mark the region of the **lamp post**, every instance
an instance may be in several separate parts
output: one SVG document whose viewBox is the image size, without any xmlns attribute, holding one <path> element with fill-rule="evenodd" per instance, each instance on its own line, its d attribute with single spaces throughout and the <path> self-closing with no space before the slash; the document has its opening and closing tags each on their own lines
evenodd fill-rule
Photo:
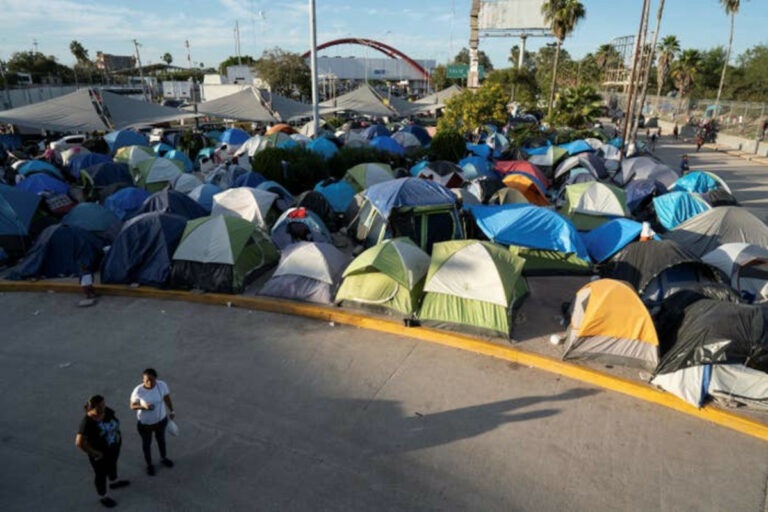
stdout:
<svg viewBox="0 0 768 512">
<path fill-rule="evenodd" d="M 311 54 L 310 58 L 311 64 L 311 79 L 312 101 L 313 127 L 313 135 L 317 135 L 319 128 L 319 112 L 318 101 L 317 78 L 317 52 L 316 29 L 315 0 L 309 0 L 310 30 L 310 38 Z"/>
</svg>

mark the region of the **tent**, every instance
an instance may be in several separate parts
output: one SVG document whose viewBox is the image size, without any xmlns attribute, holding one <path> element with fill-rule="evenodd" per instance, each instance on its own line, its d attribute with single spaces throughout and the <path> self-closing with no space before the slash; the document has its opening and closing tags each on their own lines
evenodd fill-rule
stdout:
<svg viewBox="0 0 768 512">
<path fill-rule="evenodd" d="M 278 261 L 279 255 L 266 234 L 251 223 L 239 218 L 227 216 L 213 216 L 196 219 L 188 222 L 178 246 L 174 253 L 171 275 L 171 287 L 183 289 L 198 289 L 209 292 L 226 293 L 241 293 L 246 285 Z"/>
<path fill-rule="evenodd" d="M 362 115 L 387 117 L 396 116 L 397 112 L 393 109 L 385 105 L 380 95 L 369 85 L 366 83 L 356 89 L 337 97 L 328 100 L 319 104 L 322 114 L 327 114 L 342 111 L 356 112 Z"/>
<path fill-rule="evenodd" d="M 209 215 L 205 208 L 183 193 L 175 190 L 164 190 L 155 193 L 145 200 L 138 212 L 138 214 L 157 212 L 172 214 L 182 217 L 186 220 L 190 220 Z"/>
<path fill-rule="evenodd" d="M 731 286 L 737 291 L 742 299 L 748 302 L 765 302 L 768 298 L 768 249 L 745 243 L 727 243 L 702 256 L 702 261 L 720 269 L 725 275 L 730 277 Z"/>
<path fill-rule="evenodd" d="M 371 186 L 364 193 L 364 200 L 348 231 L 354 238 L 369 247 L 377 244 L 387 238 L 409 237 L 423 250 L 430 252 L 433 243 L 442 241 L 462 238 L 463 232 L 458 213 L 455 196 L 446 188 L 432 181 L 413 178 L 401 178 Z"/>
<path fill-rule="evenodd" d="M 491 163 L 486 158 L 478 156 L 469 156 L 459 161 L 458 165 L 462 168 L 462 173 L 465 179 L 470 180 L 483 176 L 492 176 L 493 172 L 491 169 Z"/>
<path fill-rule="evenodd" d="M 501 181 L 494 176 L 483 176 L 474 179 L 468 184 L 464 186 L 468 191 L 474 195 L 483 203 L 488 202 L 497 191 L 506 189 L 509 190 L 514 190 L 522 196 L 522 193 L 515 189 L 507 189 Z M 528 202 L 526 197 L 526 202 Z"/>
<path fill-rule="evenodd" d="M 101 89 L 100 94 L 103 109 L 108 115 L 115 130 L 170 122 L 179 120 L 196 118 L 197 114 L 191 113 L 141 100 L 137 100 L 118 94 L 107 91 Z"/>
<path fill-rule="evenodd" d="M 555 168 L 564 158 L 568 156 L 568 151 L 558 146 L 546 146 L 541 154 L 530 154 L 528 161 L 539 168 L 543 172 L 548 175 L 552 176 Z"/>
<path fill-rule="evenodd" d="M 530 177 L 544 193 L 551 186 L 549 181 L 542 171 L 536 166 L 529 162 L 521 160 L 516 161 L 496 161 L 493 168 L 495 172 L 504 177 L 510 174 L 520 174 Z"/>
<path fill-rule="evenodd" d="M 213 196 L 211 215 L 227 215 L 241 218 L 266 231 L 272 226 L 281 213 L 275 208 L 275 202 L 279 196 L 274 193 L 254 188 L 244 187 L 237 187 L 220 192 Z"/>
<path fill-rule="evenodd" d="M 171 188 L 176 191 L 187 194 L 202 184 L 202 182 L 195 174 L 187 173 L 178 174 L 171 184 Z"/>
<path fill-rule="evenodd" d="M 152 144 L 152 149 L 155 155 L 155 156 L 162 157 L 166 155 L 170 151 L 174 150 L 174 147 L 162 142 Z"/>
<path fill-rule="evenodd" d="M 649 207 L 652 203 L 653 198 L 666 193 L 667 189 L 664 185 L 651 178 L 652 179 L 639 179 L 633 180 L 627 185 L 624 188 L 627 200 L 627 206 L 630 211 L 636 214 L 640 214 Z"/>
<path fill-rule="evenodd" d="M 424 147 L 428 146 L 431 142 L 432 138 L 424 127 L 415 124 L 411 124 L 404 127 L 400 130 L 404 133 L 409 133 L 414 135 L 420 142 Z"/>
<path fill-rule="evenodd" d="M 561 162 L 557 167 L 554 173 L 554 179 L 558 182 L 564 181 L 570 171 L 576 168 L 582 168 L 586 169 L 597 179 L 602 179 L 608 177 L 608 174 L 602 159 L 593 153 L 587 153 L 569 157 Z"/>
<path fill-rule="evenodd" d="M 266 131 L 266 135 L 270 135 L 279 132 L 281 132 L 287 135 L 291 135 L 297 132 L 289 124 L 285 123 L 279 123 L 270 127 Z"/>
<path fill-rule="evenodd" d="M 219 138 L 219 143 L 226 144 L 232 146 L 238 146 L 246 142 L 250 137 L 248 133 L 243 130 L 236 128 L 229 128 L 222 133 Z"/>
<path fill-rule="evenodd" d="M 259 184 L 256 188 L 260 190 L 263 190 L 277 194 L 279 196 L 275 203 L 275 205 L 279 211 L 283 212 L 295 205 L 295 199 L 293 195 L 281 185 L 273 181 L 266 181 Z"/>
<path fill-rule="evenodd" d="M 34 278 L 51 278 L 75 276 L 81 274 L 81 266 L 90 271 L 97 269 L 102 256 L 102 242 L 99 237 L 84 229 L 64 224 L 57 224 L 48 227 L 41 233 L 33 246 L 21 261 L 12 269 L 9 277 L 13 279 Z"/>
<path fill-rule="evenodd" d="M 372 140 L 379 136 L 392 136 L 391 132 L 382 124 L 376 123 L 363 130 L 363 136 L 368 140 Z"/>
<path fill-rule="evenodd" d="M 731 194 L 731 191 L 727 184 L 719 177 L 716 174 L 704 171 L 692 171 L 676 180 L 671 189 L 676 190 L 702 194 L 716 189 L 721 188 Z"/>
<path fill-rule="evenodd" d="M 378 136 L 371 140 L 370 145 L 378 151 L 397 155 L 404 156 L 405 152 L 404 148 L 391 137 L 387 136 Z"/>
<path fill-rule="evenodd" d="M 253 172 L 244 173 L 237 177 L 233 185 L 235 187 L 250 187 L 254 188 L 263 183 L 267 181 L 265 177 L 259 173 L 251 171 Z"/>
<path fill-rule="evenodd" d="M 290 208 L 284 212 L 277 220 L 271 230 L 271 235 L 273 243 L 281 250 L 294 243 L 302 241 L 329 243 L 333 242 L 330 232 L 318 215 L 313 212 L 302 207 L 303 208 Z"/>
<path fill-rule="evenodd" d="M 117 163 L 124 163 L 132 170 L 138 167 L 140 162 L 156 157 L 149 146 L 137 146 L 128 146 L 120 148 L 115 155 L 114 160 Z"/>
<path fill-rule="evenodd" d="M 145 136 L 138 132 L 131 130 L 117 130 L 106 134 L 103 138 L 109 146 L 111 153 L 115 154 L 120 149 L 124 147 L 135 146 L 148 146 L 148 142 Z"/>
<path fill-rule="evenodd" d="M 683 191 L 673 191 L 668 193 L 654 198 L 653 203 L 657 218 L 659 222 L 665 229 L 669 230 L 673 229 L 680 224 L 710 209 L 710 206 L 698 195 Z"/>
<path fill-rule="evenodd" d="M 7 123 L 21 126 L 32 129 L 65 132 L 78 132 L 107 131 L 111 128 L 106 119 L 93 105 L 98 102 L 98 96 L 94 90 L 86 89 L 80 89 L 74 92 L 48 100 L 0 112 L 0 123 Z"/>
<path fill-rule="evenodd" d="M 282 252 L 278 266 L 272 276 L 260 291 L 261 295 L 325 304 L 332 304 L 343 272 L 349 262 L 350 258 L 328 243 L 300 242 L 288 247 Z"/>
<path fill-rule="evenodd" d="M 393 180 L 394 176 L 392 169 L 388 164 L 378 163 L 363 163 L 354 166 L 347 171 L 344 176 L 344 180 L 353 186 L 354 189 L 358 192 L 365 190 L 374 185 L 384 182 Z"/>
<path fill-rule="evenodd" d="M 353 199 L 357 191 L 347 180 L 337 181 L 326 180 L 317 184 L 313 189 L 323 195 L 337 214 L 341 214 L 345 213 L 350 203 Z"/>
<path fill-rule="evenodd" d="M 177 161 L 163 158 L 150 158 L 139 163 L 135 172 L 135 180 L 136 184 L 150 192 L 155 192 L 167 187 L 174 181 L 183 170 L 182 164 Z"/>
<path fill-rule="evenodd" d="M 284 96 L 277 94 L 266 89 L 260 89 L 259 93 L 263 101 L 278 118 L 284 123 L 289 121 L 312 116 L 312 105 L 300 102 Z"/>
<path fill-rule="evenodd" d="M 213 202 L 213 197 L 221 191 L 221 188 L 212 184 L 201 184 L 194 189 L 187 195 L 194 200 L 208 211 L 212 210 Z"/>
<path fill-rule="evenodd" d="M 43 160 L 29 160 L 18 166 L 17 173 L 22 176 L 27 176 L 38 173 L 44 173 L 59 179 L 64 179 L 64 178 L 60 170 L 53 165 Z"/>
<path fill-rule="evenodd" d="M 126 284 L 137 283 L 148 286 L 162 287 L 166 285 L 170 277 L 173 254 L 177 247 L 188 221 L 183 217 L 168 213 L 152 212 L 139 215 L 126 222 L 112 244 L 102 264 L 101 271 L 101 281 L 105 283 Z"/>
<path fill-rule="evenodd" d="M 296 208 L 305 208 L 313 212 L 319 216 L 328 229 L 332 232 L 338 231 L 336 215 L 331 205 L 324 195 L 314 190 L 310 190 L 302 193 L 296 198 Z"/>
<path fill-rule="evenodd" d="M 461 187 L 465 182 L 462 169 L 457 164 L 447 161 L 435 161 L 429 162 L 420 168 L 417 177 L 423 179 L 434 181 L 448 188 L 454 188 Z"/>
<path fill-rule="evenodd" d="M 549 202 L 543 189 L 536 183 L 535 179 L 527 175 L 511 173 L 503 178 L 503 183 L 506 187 L 515 189 L 521 192 L 531 204 L 539 206 L 548 206 Z"/>
<path fill-rule="evenodd" d="M 235 153 L 234 156 L 239 157 L 247 156 L 249 160 L 257 154 L 267 148 L 272 146 L 270 139 L 260 135 L 255 135 L 242 144 Z M 200 158 L 199 153 L 197 158 Z"/>
<path fill-rule="evenodd" d="M 651 371 L 655 369 L 659 360 L 659 342 L 655 326 L 648 311 L 633 288 L 624 282 L 610 279 L 601 279 L 589 283 L 578 291 L 573 302 L 570 323 L 566 337 L 563 359 L 597 359 L 609 363 L 639 366 Z"/>
<path fill-rule="evenodd" d="M 671 231 L 665 234 L 663 238 L 675 241 L 696 255 L 700 257 L 726 243 L 747 243 L 763 247 L 768 247 L 768 226 L 746 209 L 738 207 L 716 207 L 684 222 Z"/>
<path fill-rule="evenodd" d="M 507 188 L 502 188 L 495 192 L 488 202 L 489 205 L 521 204 L 529 204 L 527 199 L 519 190 Z"/>
<path fill-rule="evenodd" d="M 28 236 L 29 236 L 33 218 L 42 199 L 36 194 L 13 187 L 0 187 L 0 248 L 9 254 L 23 253 Z"/>
<path fill-rule="evenodd" d="M 628 217 L 629 213 L 626 206 L 626 197 L 624 191 L 616 187 L 598 182 L 586 182 L 566 186 L 564 196 L 565 201 L 563 207 L 566 214 L 576 228 L 582 231 L 589 231 L 613 218 L 620 217 Z"/>
<path fill-rule="evenodd" d="M 321 137 L 313 140 L 306 145 L 307 149 L 322 156 L 324 160 L 328 160 L 334 156 L 338 151 L 339 148 L 333 142 L 326 138 Z"/>
<path fill-rule="evenodd" d="M 473 240 L 456 240 L 434 244 L 429 270 L 425 281 L 423 301 L 419 313 L 419 319 L 424 324 L 444 328 L 466 330 L 511 338 L 511 334 L 515 309 L 520 305 L 528 290 L 521 274 L 525 261 L 509 250 L 490 243 Z"/>
<path fill-rule="evenodd" d="M 67 194 L 69 190 L 69 186 L 65 183 L 47 174 L 33 174 L 22 180 L 15 188 L 21 190 L 35 194 L 43 194 L 47 193 L 58 194 Z"/>
<path fill-rule="evenodd" d="M 584 273 L 590 272 L 590 257 L 578 231 L 567 219 L 548 209 L 527 204 L 507 204 L 498 206 L 479 206 L 470 208 L 480 230 L 493 242 L 520 249 L 519 254 L 526 260 L 525 273 L 529 275 L 539 274 Z"/>
<path fill-rule="evenodd" d="M 622 160 L 620 172 L 614 178 L 620 185 L 625 186 L 635 179 L 653 179 L 662 183 L 669 190 L 679 177 L 676 171 L 652 158 L 645 156 L 637 156 Z"/>
<path fill-rule="evenodd" d="M 194 165 L 190 158 L 183 152 L 179 150 L 173 149 L 164 154 L 163 157 L 172 160 L 176 161 L 181 162 L 184 172 L 194 172 Z"/>
<path fill-rule="evenodd" d="M 405 152 L 409 154 L 422 148 L 423 147 L 421 142 L 416 136 L 411 133 L 400 130 L 390 137 L 403 148 Z"/>
<path fill-rule="evenodd" d="M 106 162 L 87 167 L 81 171 L 80 176 L 83 183 L 92 187 L 102 188 L 117 184 L 132 185 L 133 179 L 130 173 L 127 165 L 122 163 Z"/>
<path fill-rule="evenodd" d="M 98 164 L 111 163 L 113 159 L 109 156 L 98 153 L 80 153 L 70 159 L 67 166 L 71 176 L 79 179 L 81 170 Z"/>
<path fill-rule="evenodd" d="M 740 206 L 740 204 L 732 194 L 723 188 L 716 188 L 705 193 L 703 196 L 712 207 L 725 206 Z"/>
<path fill-rule="evenodd" d="M 624 218 L 616 218 L 582 235 L 585 244 L 591 258 L 596 262 L 600 263 L 607 260 L 630 243 L 638 240 L 642 231 L 642 224 L 636 221 Z"/>
<path fill-rule="evenodd" d="M 138 213 L 144 202 L 151 195 L 146 190 L 135 187 L 127 187 L 118 190 L 106 198 L 103 205 L 119 219 L 125 221 Z"/>
<path fill-rule="evenodd" d="M 385 241 L 365 250 L 349 264 L 343 274 L 343 281 L 336 296 L 336 301 L 345 305 L 367 308 L 396 314 L 408 317 L 415 313 L 423 290 L 424 282 L 430 263 L 430 257 L 418 247 L 408 238 L 402 237 Z"/>
<path fill-rule="evenodd" d="M 583 140 L 579 139 L 571 142 L 559 145 L 559 147 L 567 151 L 569 155 L 574 155 L 587 152 L 593 152 L 594 150 L 590 144 Z"/>
<path fill-rule="evenodd" d="M 91 153 L 91 151 L 82 146 L 73 146 L 60 153 L 60 157 L 62 162 L 64 166 L 68 165 L 70 160 L 75 157 L 79 155 L 85 155 Z M 108 145 L 107 148 L 108 151 Z"/>
<path fill-rule="evenodd" d="M 121 228 L 121 220 L 111 211 L 107 208 L 97 203 L 87 202 L 78 204 L 63 217 L 61 222 L 66 225 L 78 227 L 102 236 L 109 241 L 113 240 Z"/>
</svg>

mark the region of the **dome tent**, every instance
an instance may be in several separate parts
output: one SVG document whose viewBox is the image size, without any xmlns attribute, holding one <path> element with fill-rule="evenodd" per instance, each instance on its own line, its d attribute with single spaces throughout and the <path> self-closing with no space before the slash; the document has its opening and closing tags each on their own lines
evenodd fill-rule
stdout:
<svg viewBox="0 0 768 512">
<path fill-rule="evenodd" d="M 212 208 L 213 204 L 213 197 L 222 190 L 216 185 L 206 183 L 198 186 L 189 193 L 189 197 L 205 208 L 209 213 Z"/>
<path fill-rule="evenodd" d="M 692 171 L 681 177 L 672 185 L 672 190 L 678 190 L 696 193 L 704 193 L 721 188 L 731 194 L 731 191 L 727 184 L 720 177 L 713 173 L 705 171 Z"/>
<path fill-rule="evenodd" d="M 434 161 L 432 162 L 427 162 L 419 171 L 417 175 L 418 178 L 434 181 L 447 188 L 457 188 L 462 186 L 465 182 L 462 168 L 452 162 L 444 161 Z"/>
<path fill-rule="evenodd" d="M 684 191 L 673 191 L 666 194 L 653 198 L 653 204 L 659 223 L 667 230 L 671 230 L 680 224 L 710 209 L 709 205 L 697 195 Z"/>
<path fill-rule="evenodd" d="M 187 220 L 191 220 L 197 218 L 207 216 L 208 214 L 204 207 L 200 205 L 195 201 L 184 194 L 175 190 L 163 190 L 154 194 L 145 200 L 138 212 L 140 214 L 155 212 L 159 212 L 179 215 Z"/>
<path fill-rule="evenodd" d="M 550 185 L 549 181 L 545 175 L 538 167 L 531 163 L 523 160 L 513 160 L 509 161 L 497 161 L 493 168 L 495 172 L 504 177 L 510 174 L 521 174 L 533 179 L 542 191 L 546 191 Z"/>
<path fill-rule="evenodd" d="M 33 278 L 53 278 L 79 275 L 81 271 L 81 266 L 92 271 L 96 270 L 103 255 L 101 238 L 92 233 L 79 227 L 62 224 L 57 224 L 48 227 L 41 233 L 33 246 L 19 263 L 12 269 L 10 277 L 14 279 Z"/>
<path fill-rule="evenodd" d="M 586 182 L 566 186 L 564 196 L 565 200 L 563 209 L 575 227 L 581 231 L 588 231 L 603 224 L 612 218 L 629 216 L 626 205 L 626 197 L 624 191 L 616 187 L 598 182 Z"/>
<path fill-rule="evenodd" d="M 281 250 L 294 243 L 301 241 L 307 241 L 327 243 L 332 243 L 333 241 L 330 233 L 320 217 L 313 212 L 302 207 L 303 208 L 291 208 L 285 211 L 276 221 L 271 231 L 272 240 L 277 247 Z"/>
<path fill-rule="evenodd" d="M 171 188 L 174 190 L 184 194 L 188 194 L 198 186 L 202 185 L 202 181 L 195 175 L 190 173 L 183 173 L 178 175 L 171 184 Z"/>
<path fill-rule="evenodd" d="M 279 255 L 266 234 L 249 222 L 239 218 L 226 216 L 215 216 L 196 219 L 188 222 L 186 226 L 180 242 L 174 254 L 171 275 L 171 287 L 183 289 L 200 289 L 207 292 L 228 293 L 241 293 L 246 285 L 278 261 Z"/>
<path fill-rule="evenodd" d="M 23 179 L 15 188 L 38 195 L 46 193 L 61 194 L 67 194 L 69 190 L 69 186 L 65 183 L 47 174 L 41 174 L 34 174 Z"/>
<path fill-rule="evenodd" d="M 349 257 L 342 253 L 330 243 L 300 242 L 289 246 L 282 252 L 278 266 L 272 276 L 260 291 L 261 295 L 325 304 L 331 304 L 343 272 L 349 261 Z"/>
<path fill-rule="evenodd" d="M 748 243 L 768 248 L 768 226 L 746 209 L 738 207 L 717 207 L 689 219 L 664 235 L 665 239 L 673 240 L 694 254 L 700 257 L 726 243 Z"/>
<path fill-rule="evenodd" d="M 702 261 L 720 269 L 725 275 L 730 277 L 731 287 L 738 292 L 742 300 L 749 302 L 765 302 L 768 298 L 768 249 L 747 243 L 729 243 L 721 246 L 703 256 Z"/>
<path fill-rule="evenodd" d="M 85 154 L 81 153 L 81 154 L 76 155 L 69 160 L 67 167 L 70 175 L 74 178 L 79 178 L 82 170 L 98 164 L 111 163 L 113 159 L 109 156 L 98 153 L 89 153 Z"/>
<path fill-rule="evenodd" d="M 83 169 L 80 173 L 80 177 L 82 182 L 96 188 L 101 188 L 116 184 L 122 184 L 129 186 L 133 184 L 133 179 L 126 164 L 120 163 L 109 162 L 94 165 Z"/>
<path fill-rule="evenodd" d="M 356 193 L 356 189 L 345 180 L 335 181 L 328 179 L 317 184 L 313 190 L 323 195 L 331 206 L 336 214 L 344 214 Z"/>
<path fill-rule="evenodd" d="M 268 230 L 278 218 L 280 214 L 274 206 L 278 195 L 267 191 L 246 187 L 237 187 L 220 192 L 213 196 L 211 215 L 227 215 L 241 218 L 264 230 Z"/>
<path fill-rule="evenodd" d="M 128 146 L 120 148 L 115 155 L 114 162 L 128 164 L 129 169 L 133 171 L 142 161 L 155 157 L 155 156 L 151 148 L 141 145 L 135 145 L 133 146 Z"/>
<path fill-rule="evenodd" d="M 135 177 L 136 184 L 150 192 L 156 192 L 170 185 L 183 171 L 183 166 L 179 161 L 162 158 L 150 158 L 139 163 L 136 168 Z"/>
<path fill-rule="evenodd" d="M 22 254 L 27 247 L 28 238 L 31 234 L 32 221 L 37 211 L 41 201 L 41 196 L 13 187 L 0 187 L 0 246 L 6 253 L 11 255 Z"/>
<path fill-rule="evenodd" d="M 112 244 L 102 263 L 100 280 L 104 283 L 127 284 L 138 283 L 142 285 L 160 287 L 167 285 L 171 270 L 172 256 L 186 227 L 187 219 L 177 215 L 159 212 L 152 212 L 139 215 L 126 222 Z"/>
<path fill-rule="evenodd" d="M 362 163 L 351 168 L 344 174 L 344 180 L 353 186 L 358 193 L 372 186 L 386 181 L 390 181 L 394 179 L 394 175 L 391 168 L 388 164 L 376 163 Z"/>
<path fill-rule="evenodd" d="M 430 257 L 407 237 L 387 240 L 364 251 L 353 260 L 343 273 L 343 280 L 336 296 L 336 301 L 345 305 L 367 308 L 394 313 L 408 317 L 414 314 L 423 290 L 424 282 L 430 263 Z"/>
<path fill-rule="evenodd" d="M 548 206 L 549 202 L 543 189 L 537 184 L 535 179 L 528 175 L 511 173 L 504 177 L 503 182 L 506 187 L 515 189 L 521 192 L 531 204 L 539 206 Z"/>
<path fill-rule="evenodd" d="M 104 206 L 120 219 L 124 221 L 137 214 L 146 199 L 150 198 L 150 193 L 143 189 L 135 187 L 127 187 L 119 190 L 108 196 L 104 202 Z"/>
<path fill-rule="evenodd" d="M 123 147 L 134 146 L 144 146 L 148 147 L 148 141 L 141 133 L 131 130 L 118 130 L 106 134 L 103 139 L 108 143 L 110 151 L 114 154 Z"/>
<path fill-rule="evenodd" d="M 511 337 L 515 309 L 520 305 L 528 290 L 521 274 L 525 261 L 505 248 L 490 243 L 473 240 L 440 242 L 434 245 L 431 261 L 424 288 L 425 293 L 418 316 L 422 323 L 439 327 Z"/>
<path fill-rule="evenodd" d="M 81 228 L 101 236 L 108 241 L 112 241 L 119 231 L 121 227 L 121 220 L 113 213 L 108 209 L 96 203 L 79 203 L 62 218 L 62 224 Z"/>
<path fill-rule="evenodd" d="M 599 263 L 607 260 L 630 243 L 638 240 L 642 231 L 642 224 L 636 221 L 623 218 L 619 218 L 610 221 L 584 234 L 582 238 L 592 259 Z"/>
</svg>

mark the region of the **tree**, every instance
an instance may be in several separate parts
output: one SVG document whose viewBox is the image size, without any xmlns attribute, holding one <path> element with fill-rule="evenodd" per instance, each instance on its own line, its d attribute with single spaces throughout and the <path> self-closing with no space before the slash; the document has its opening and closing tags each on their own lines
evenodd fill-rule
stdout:
<svg viewBox="0 0 768 512">
<path fill-rule="evenodd" d="M 597 66 L 600 72 L 604 74 L 610 67 L 618 65 L 621 61 L 621 56 L 614 46 L 607 44 L 602 44 L 594 54 Z"/>
<path fill-rule="evenodd" d="M 240 57 L 234 56 L 229 57 L 220 63 L 218 69 L 220 74 L 226 74 L 227 67 L 231 66 L 240 65 L 240 64 L 245 65 L 251 66 L 256 63 L 256 59 L 249 55 L 244 55 Z"/>
<path fill-rule="evenodd" d="M 670 68 L 680 51 L 680 43 L 675 35 L 670 35 L 665 37 L 658 46 L 657 73 L 657 96 L 661 95 L 662 88 L 669 75 Z"/>
<path fill-rule="evenodd" d="M 449 86 L 449 82 L 447 78 L 447 70 L 446 66 L 442 65 L 437 65 L 433 70 L 431 77 L 431 82 L 433 89 L 437 91 L 442 90 Z"/>
<path fill-rule="evenodd" d="M 533 110 L 537 108 L 538 104 L 539 95 L 541 91 L 535 75 L 532 71 L 525 69 L 508 68 L 501 70 L 495 70 L 488 74 L 486 78 L 487 83 L 498 83 L 504 91 L 510 91 L 513 101 L 519 104 L 526 110 Z"/>
<path fill-rule="evenodd" d="M 716 97 L 720 81 L 722 69 L 726 61 L 726 48 L 722 46 L 718 46 L 704 51 L 700 51 L 701 57 L 698 72 L 699 76 L 692 90 L 691 94 L 698 98 L 709 98 Z"/>
<path fill-rule="evenodd" d="M 168 65 L 169 65 L 173 62 L 173 58 L 171 54 L 168 52 L 167 52 L 160 58 Z"/>
<path fill-rule="evenodd" d="M 438 130 L 456 131 L 462 133 L 469 133 L 478 130 L 484 125 L 489 122 L 501 125 L 506 123 L 508 115 L 506 106 L 509 100 L 509 93 L 498 83 L 487 81 L 475 92 L 466 89 L 447 101 L 444 116 L 439 120 Z"/>
<path fill-rule="evenodd" d="M 682 100 L 690 91 L 697 77 L 701 60 L 701 53 L 697 50 L 693 49 L 689 49 L 682 52 L 678 59 L 672 65 L 671 75 L 679 92 L 680 102 L 682 106 Z"/>
<path fill-rule="evenodd" d="M 269 84 L 270 90 L 283 96 L 300 98 L 311 95 L 311 82 L 310 69 L 300 54 L 285 51 L 277 47 L 272 49 L 265 50 L 260 58 L 255 62 L 254 66 L 260 78 Z"/>
<path fill-rule="evenodd" d="M 478 50 L 478 61 L 479 65 L 484 67 L 485 74 L 494 69 L 490 59 L 482 50 Z M 454 64 L 458 64 L 469 65 L 470 61 L 469 50 L 466 48 L 462 48 L 455 57 L 453 61 Z"/>
<path fill-rule="evenodd" d="M 560 50 L 563 41 L 574 29 L 577 23 L 586 16 L 586 8 L 577 0 L 548 0 L 541 6 L 541 11 L 544 16 L 546 22 L 550 24 L 552 31 L 556 38 L 556 47 L 548 107 L 548 114 L 551 114 L 556 86 L 557 69 Z"/>
<path fill-rule="evenodd" d="M 565 126 L 576 129 L 587 128 L 598 117 L 601 110 L 602 98 L 592 86 L 579 86 L 566 89 L 557 95 L 556 106 L 553 117 L 556 124 L 561 126 Z"/>
<path fill-rule="evenodd" d="M 91 64 L 88 54 L 88 50 L 84 48 L 82 44 L 76 40 L 72 40 L 69 46 L 70 51 L 75 58 L 77 64 L 83 65 L 87 65 Z"/>
<path fill-rule="evenodd" d="M 725 11 L 726 15 L 730 15 L 730 30 L 729 41 L 726 53 L 725 60 L 723 67 L 716 100 L 714 112 L 717 114 L 722 91 L 725 80 L 726 72 L 732 48 L 735 20 L 735 16 L 738 12 L 740 7 L 740 0 L 720 0 L 720 3 Z"/>
<path fill-rule="evenodd" d="M 520 48 L 518 45 L 514 45 L 510 50 L 510 54 L 507 60 L 514 65 L 512 66 L 518 67 L 519 61 L 520 52 Z M 534 56 L 533 53 L 526 50 L 523 59 L 523 69 L 530 69 L 530 64 Z"/>
<path fill-rule="evenodd" d="M 54 56 L 47 56 L 39 52 L 26 51 L 13 53 L 7 64 L 7 73 L 14 74 L 20 72 L 31 74 L 37 83 L 41 77 L 48 76 L 56 76 L 67 82 L 71 81 L 72 77 L 72 70 L 69 68 L 58 63 Z"/>
</svg>

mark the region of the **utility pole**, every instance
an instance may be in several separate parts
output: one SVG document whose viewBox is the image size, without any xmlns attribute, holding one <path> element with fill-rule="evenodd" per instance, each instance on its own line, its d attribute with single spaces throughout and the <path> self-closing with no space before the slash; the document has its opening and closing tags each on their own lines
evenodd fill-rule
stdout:
<svg viewBox="0 0 768 512">
<path fill-rule="evenodd" d="M 38 42 L 36 38 L 33 38 L 34 55 L 36 55 L 39 53 L 38 50 Z"/>
<path fill-rule="evenodd" d="M 653 63 L 660 30 L 660 26 L 664 8 L 665 0 L 660 0 L 657 16 L 655 31 L 652 44 L 650 48 L 643 79 L 642 86 L 642 90 L 639 103 L 639 113 L 642 114 L 647 96 L 647 91 L 650 72 Z M 638 120 L 634 122 L 632 134 L 630 139 L 634 141 L 636 140 L 639 123 L 639 116 L 638 114 Z"/>
<path fill-rule="evenodd" d="M 525 60 L 526 42 L 528 36 L 524 34 L 520 36 L 520 43 L 518 61 L 518 70 L 522 70 L 524 65 Z"/>
<path fill-rule="evenodd" d="M 470 14 L 470 28 L 469 51 L 469 67 L 467 77 L 467 87 L 474 91 L 479 87 L 479 57 L 478 53 L 479 37 L 478 31 L 479 21 L 478 21 L 480 6 L 480 0 L 472 0 Z"/>
<path fill-rule="evenodd" d="M 143 68 L 141 62 L 139 48 L 140 45 L 136 39 L 133 39 L 136 54 L 137 62 L 139 69 L 140 77 L 141 81 L 142 93 L 146 101 L 150 101 L 147 96 L 147 92 L 145 86 L 145 81 L 143 72 Z"/>
<path fill-rule="evenodd" d="M 312 105 L 313 123 L 313 136 L 317 136 L 319 129 L 319 111 L 318 102 L 317 79 L 317 46 L 316 23 L 316 15 L 315 0 L 310 0 L 309 5 L 310 26 L 311 76 Z"/>
<path fill-rule="evenodd" d="M 642 32 L 643 28 L 643 21 L 649 9 L 649 0 L 644 0 L 642 15 L 638 30 L 638 34 L 635 43 L 632 67 L 627 98 L 627 106 L 622 131 L 622 149 L 620 153 L 620 163 L 626 154 L 627 146 L 627 140 L 628 130 L 634 110 L 634 93 L 638 59 L 640 53 Z"/>
<path fill-rule="evenodd" d="M 630 119 L 628 138 L 628 143 L 636 146 L 636 140 L 637 130 L 639 126 L 639 120 L 642 113 L 642 106 L 638 104 L 638 96 L 645 71 L 648 61 L 649 54 L 648 53 L 647 43 L 649 24 L 650 0 L 643 12 L 642 21 L 642 33 L 640 41 L 639 63 L 635 80 L 635 94 L 633 98 L 632 109 L 633 114 Z"/>
<path fill-rule="evenodd" d="M 197 84 L 195 76 L 195 71 L 192 66 L 189 40 L 185 40 L 185 45 L 187 54 L 188 66 L 191 76 L 192 83 L 191 94 L 191 98 L 193 103 L 194 113 L 198 115 L 198 106 L 196 88 L 197 90 Z M 199 119 L 196 115 L 195 120 L 195 128 L 199 130 Z"/>
</svg>

